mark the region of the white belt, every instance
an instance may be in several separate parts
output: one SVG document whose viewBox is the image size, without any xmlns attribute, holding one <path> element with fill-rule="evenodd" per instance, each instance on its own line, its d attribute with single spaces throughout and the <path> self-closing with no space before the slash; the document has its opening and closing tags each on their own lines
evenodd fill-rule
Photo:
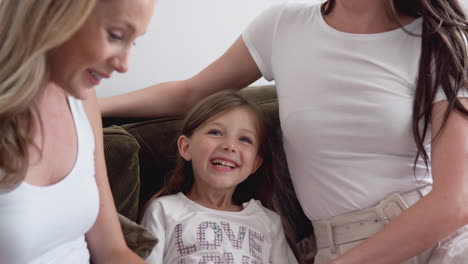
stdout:
<svg viewBox="0 0 468 264">
<path fill-rule="evenodd" d="M 344 244 L 365 239 L 373 235 L 383 228 L 383 226 L 399 215 L 405 210 L 413 205 L 422 197 L 428 194 L 432 190 L 432 185 L 427 185 L 416 190 L 402 194 L 394 193 L 373 207 L 356 211 L 349 213 L 321 220 L 312 221 L 317 247 L 318 249 L 328 247 L 330 247 L 332 252 L 336 253 L 338 245 Z"/>
</svg>

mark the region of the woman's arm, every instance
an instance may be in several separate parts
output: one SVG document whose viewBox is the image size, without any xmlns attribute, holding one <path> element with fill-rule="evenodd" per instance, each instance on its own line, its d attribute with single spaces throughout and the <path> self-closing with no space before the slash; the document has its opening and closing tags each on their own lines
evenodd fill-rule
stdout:
<svg viewBox="0 0 468 264">
<path fill-rule="evenodd" d="M 382 230 L 357 247 L 351 250 L 331 263 L 337 264 L 364 263 L 377 263 L 381 264 L 392 263 L 399 263 L 411 257 L 419 254 L 430 247 L 435 246 L 437 242 L 464 225 L 468 223 L 468 119 L 454 111 L 449 116 L 446 125 L 438 139 L 432 145 L 432 160 L 431 164 L 434 183 L 432 191 L 413 206 L 396 218 Z M 433 104 L 432 121 L 433 136 L 440 130 L 443 114 L 447 106 L 447 100 Z M 468 109 L 468 99 L 461 99 L 464 106 Z"/>
<path fill-rule="evenodd" d="M 146 263 L 130 250 L 126 245 L 118 218 L 110 188 L 104 159 L 103 136 L 101 117 L 99 113 L 95 91 L 83 104 L 87 114 L 93 130 L 95 141 L 95 176 L 98 187 L 100 199 L 100 206 L 97 219 L 93 226 L 86 235 L 86 238 L 90 252 L 92 263 L 99 264 L 103 263 L 116 264 L 120 263 L 124 264 L 131 263 Z"/>
<path fill-rule="evenodd" d="M 154 85 L 144 89 L 122 95 L 100 99 L 99 103 L 102 115 L 106 117 L 149 117 L 172 116 L 182 114 L 194 104 L 204 97 L 215 92 L 226 89 L 233 89 L 238 90 L 247 86 L 260 78 L 261 74 L 255 62 L 251 56 L 243 40 L 240 36 L 227 51 L 219 58 L 195 76 L 189 79 L 181 81 L 168 82 Z"/>
</svg>

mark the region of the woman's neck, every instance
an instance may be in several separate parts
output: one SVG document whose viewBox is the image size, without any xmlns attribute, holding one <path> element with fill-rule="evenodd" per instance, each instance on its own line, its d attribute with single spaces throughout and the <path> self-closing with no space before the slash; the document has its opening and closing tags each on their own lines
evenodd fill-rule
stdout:
<svg viewBox="0 0 468 264">
<path fill-rule="evenodd" d="M 343 32 L 359 34 L 370 34 L 390 31 L 401 27 L 401 25 L 406 25 L 412 22 L 415 18 L 400 14 L 396 14 L 396 19 L 392 12 L 389 1 L 385 0 L 336 0 L 335 4 L 330 14 L 324 16 L 325 21 L 332 27 Z"/>
<path fill-rule="evenodd" d="M 54 100 L 58 98 L 60 99 L 58 100 L 66 99 L 67 95 L 67 94 L 64 90 L 54 83 L 52 82 L 47 82 L 41 89 L 38 96 L 36 98 L 35 104 L 40 104 L 49 103 L 47 102 L 51 97 L 53 101 Z"/>
</svg>

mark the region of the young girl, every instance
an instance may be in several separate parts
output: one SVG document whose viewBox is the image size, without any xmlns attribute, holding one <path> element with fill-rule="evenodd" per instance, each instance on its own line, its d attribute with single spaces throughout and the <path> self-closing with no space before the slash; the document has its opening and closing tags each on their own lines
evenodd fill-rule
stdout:
<svg viewBox="0 0 468 264">
<path fill-rule="evenodd" d="M 176 169 L 166 185 L 155 197 L 162 196 L 149 202 L 142 219 L 142 224 L 161 240 L 146 261 L 150 263 L 175 263 L 179 264 L 202 263 L 227 263 L 231 264 L 260 263 L 298 263 L 286 240 L 280 216 L 262 205 L 271 207 L 275 180 L 271 158 L 272 152 L 267 145 L 267 123 L 261 111 L 253 104 L 238 94 L 230 92 L 223 92 L 212 95 L 199 103 L 187 114 L 177 142 L 179 153 Z"/>
</svg>

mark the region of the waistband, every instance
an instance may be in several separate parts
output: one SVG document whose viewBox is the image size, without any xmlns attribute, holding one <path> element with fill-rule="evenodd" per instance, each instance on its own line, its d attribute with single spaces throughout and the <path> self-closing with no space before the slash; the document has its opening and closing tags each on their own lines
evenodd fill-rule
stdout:
<svg viewBox="0 0 468 264">
<path fill-rule="evenodd" d="M 396 193 L 392 194 L 377 204 L 376 206 L 321 220 L 312 221 L 317 247 L 318 249 L 328 247 L 330 247 L 333 253 L 336 253 L 338 245 L 344 244 L 361 240 L 368 238 L 376 233 L 380 230 L 393 219 L 399 215 L 405 210 L 413 205 L 422 197 L 428 194 L 432 189 L 432 185 L 429 184 L 418 189 L 402 194 Z"/>
</svg>

